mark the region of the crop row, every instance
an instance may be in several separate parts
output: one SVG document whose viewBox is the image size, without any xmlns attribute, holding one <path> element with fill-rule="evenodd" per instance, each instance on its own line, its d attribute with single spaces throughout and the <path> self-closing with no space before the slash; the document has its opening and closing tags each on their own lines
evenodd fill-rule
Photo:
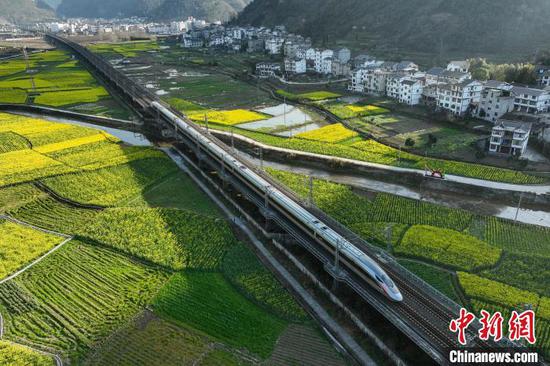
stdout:
<svg viewBox="0 0 550 366">
<path fill-rule="evenodd" d="M 0 154 L 12 151 L 27 149 L 30 147 L 28 141 L 23 137 L 15 133 L 11 132 L 0 132 Z"/>
<path fill-rule="evenodd" d="M 253 303 L 245 299 L 229 285 L 221 274 L 200 272 L 175 273 L 167 284 L 161 289 L 152 304 L 153 308 L 157 313 L 183 327 L 191 326 L 208 334 L 234 347 L 245 348 L 249 351 L 262 357 L 267 357 L 271 352 L 279 335 L 286 328 L 286 323 L 265 312 Z"/>
<path fill-rule="evenodd" d="M 540 317 L 545 319 L 550 320 L 550 312 L 548 308 L 550 305 L 548 298 L 540 297 L 535 293 L 517 288 L 503 283 L 491 280 L 472 274 L 464 272 L 458 272 L 460 284 L 469 298 L 475 299 L 501 305 L 510 309 L 522 309 L 527 305 L 532 307 Z"/>
<path fill-rule="evenodd" d="M 58 350 L 76 360 L 92 345 L 118 327 L 145 305 L 167 277 L 161 272 L 144 267 L 108 250 L 73 241 L 12 281 L 0 285 L 0 308 L 5 318 L 6 336 L 9 340 L 16 338 L 37 348 Z"/>
<path fill-rule="evenodd" d="M 548 258 L 550 255 L 550 228 L 513 222 L 493 217 L 486 219 L 485 234 L 485 240 L 493 245 L 498 246 L 508 251 L 517 253 L 532 254 Z"/>
<path fill-rule="evenodd" d="M 274 277 L 262 265 L 253 253 L 243 245 L 238 245 L 231 248 L 223 259 L 222 271 L 225 277 L 241 292 L 253 301 L 259 304 L 283 319 L 296 320 L 302 320 L 306 318 L 304 311 Z"/>
<path fill-rule="evenodd" d="M 45 195 L 44 193 L 36 188 L 30 184 L 23 184 L 19 185 L 0 188 L 0 214 L 8 211 L 17 209 L 17 208 L 22 206 Z"/>
<path fill-rule="evenodd" d="M 495 280 L 504 282 L 513 286 L 537 293 L 544 296 L 550 297 L 550 288 L 548 285 L 548 280 L 550 277 L 550 261 L 545 257 L 534 254 L 526 254 L 506 253 L 496 268 L 482 272 L 483 276 Z"/>
<path fill-rule="evenodd" d="M 333 143 L 336 143 L 351 139 L 352 138 L 358 136 L 358 133 L 354 131 L 348 129 L 341 124 L 337 123 L 326 126 L 310 131 L 298 134 L 296 137 L 308 140 L 321 141 Z"/>
<path fill-rule="evenodd" d="M 82 203 L 107 206 L 112 206 L 141 194 L 148 186 L 157 181 L 176 171 L 176 166 L 170 161 L 166 159 L 152 158 L 138 160 L 128 163 L 96 170 L 64 175 L 46 179 L 43 181 L 47 186 L 60 195 L 71 200 Z"/>
<path fill-rule="evenodd" d="M 208 357 L 215 350 L 208 350 L 215 343 L 213 339 L 188 328 L 178 327 L 159 318 L 148 319 L 148 312 L 141 316 L 115 333 L 102 343 L 100 347 L 83 362 L 83 366 L 120 365 L 147 366 L 152 365 L 174 366 L 186 364 L 208 365 L 204 357 Z M 210 363 L 212 365 L 241 365 L 236 358 L 233 363 L 218 362 Z"/>
<path fill-rule="evenodd" d="M 480 267 L 488 267 L 494 265 L 499 259 L 501 255 L 501 250 L 486 243 L 474 237 L 452 230 L 423 225 L 418 225 L 410 228 L 405 234 L 402 240 L 398 246 L 394 247 L 395 252 L 401 254 L 414 257 L 424 258 L 429 261 L 441 264 L 456 269 L 469 270 L 473 270 Z"/>
</svg>

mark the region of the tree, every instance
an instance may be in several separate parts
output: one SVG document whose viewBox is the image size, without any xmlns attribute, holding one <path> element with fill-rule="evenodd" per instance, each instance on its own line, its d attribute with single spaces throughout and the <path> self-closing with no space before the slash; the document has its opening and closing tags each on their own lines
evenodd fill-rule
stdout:
<svg viewBox="0 0 550 366">
<path fill-rule="evenodd" d="M 415 145 L 415 141 L 411 138 L 407 138 L 405 142 L 405 145 L 409 147 L 413 147 Z"/>
</svg>

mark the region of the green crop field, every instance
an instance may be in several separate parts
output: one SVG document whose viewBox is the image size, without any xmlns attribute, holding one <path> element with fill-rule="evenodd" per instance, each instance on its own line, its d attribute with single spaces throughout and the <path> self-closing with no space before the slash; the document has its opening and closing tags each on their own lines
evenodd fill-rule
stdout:
<svg viewBox="0 0 550 366">
<path fill-rule="evenodd" d="M 491 270 L 482 271 L 483 276 L 497 281 L 501 281 L 516 287 L 550 297 L 550 288 L 548 285 L 548 280 L 550 277 L 550 261 L 545 257 L 526 254 L 520 254 L 510 253 L 505 255 L 499 266 Z"/>
<path fill-rule="evenodd" d="M 207 198 L 207 197 L 194 183 L 189 176 L 179 171 L 178 173 L 171 175 L 161 182 L 151 187 L 140 195 L 131 200 L 124 202 L 125 205 L 132 206 L 160 207 L 181 209 L 188 210 L 207 216 L 221 217 L 221 213 L 215 204 Z"/>
<path fill-rule="evenodd" d="M 54 366 L 55 362 L 51 356 L 45 355 L 29 349 L 23 346 L 0 340 L 0 365 L 21 366 Z"/>
<path fill-rule="evenodd" d="M 87 48 L 97 53 L 112 57 L 136 57 L 139 53 L 151 51 L 158 51 L 159 49 L 157 42 L 151 41 L 136 41 L 132 42 L 110 43 L 99 43 L 91 45 Z"/>
<path fill-rule="evenodd" d="M 474 237 L 453 230 L 424 225 L 418 225 L 410 228 L 406 233 L 399 245 L 394 248 L 396 253 L 414 257 L 423 258 L 436 263 L 456 269 L 471 270 L 481 267 L 491 267 L 498 261 L 501 255 L 501 250 L 486 243 Z"/>
<path fill-rule="evenodd" d="M 114 330 L 135 314 L 145 305 L 166 279 L 166 275 L 161 272 L 147 268 L 140 264 L 111 251 L 75 241 L 74 240 L 12 281 L 0 285 L 0 310 L 5 319 L 5 337 L 36 348 L 58 352 L 77 361 L 94 343 Z"/>
<path fill-rule="evenodd" d="M 63 238 L 8 221 L 0 219 L 0 248 L 0 257 L 2 260 L 0 263 L 0 280 L 14 272 L 49 250 L 61 242 Z"/>
<path fill-rule="evenodd" d="M 533 254 L 545 257 L 550 257 L 550 228 L 538 226 L 528 225 L 520 223 L 514 223 L 509 221 L 496 218 L 488 218 L 485 230 L 485 240 L 490 243 L 511 252 Z"/>
<path fill-rule="evenodd" d="M 76 202 L 107 206 L 112 206 L 141 194 L 147 187 L 156 182 L 175 172 L 177 168 L 172 162 L 166 159 L 153 158 L 132 161 L 128 163 L 96 170 L 64 175 L 46 179 L 42 181 L 50 188 L 59 194 Z"/>
<path fill-rule="evenodd" d="M 307 317 L 304 311 L 273 277 L 262 265 L 253 253 L 242 245 L 238 245 L 231 248 L 223 260 L 222 271 L 225 277 L 242 293 L 254 302 L 274 313 L 282 318 L 292 320 L 303 320 Z"/>
<path fill-rule="evenodd" d="M 214 273 L 194 272 L 174 274 L 166 286 L 162 288 L 153 302 L 153 309 L 164 317 L 179 324 L 192 326 L 232 346 L 239 348 L 243 347 L 262 357 L 266 357 L 271 353 L 278 337 L 286 326 L 285 322 L 260 310 L 257 306 L 245 299 L 225 281 L 222 275 Z"/>
<path fill-rule="evenodd" d="M 88 111 L 95 114 L 124 118 L 129 118 L 129 112 L 117 104 L 104 87 L 100 85 L 78 60 L 73 60 L 70 54 L 64 51 L 57 50 L 33 54 L 29 56 L 29 72 L 24 60 L 16 59 L 0 62 L 0 102 L 21 104 L 26 103 L 71 109 L 87 106 Z M 97 107 L 108 106 L 110 108 L 88 108 L 93 105 Z"/>
<path fill-rule="evenodd" d="M 45 194 L 30 184 L 22 184 L 20 185 L 12 186 L 8 187 L 0 188 L 0 213 L 3 213 L 7 211 L 14 210 L 24 205 L 41 197 L 45 196 Z"/>
<path fill-rule="evenodd" d="M 246 361 L 239 359 L 239 351 L 231 349 L 218 343 L 213 339 L 189 328 L 178 327 L 149 313 L 145 313 L 115 333 L 103 342 L 98 349 L 87 358 L 83 365 L 87 366 L 118 365 L 147 366 L 151 365 L 176 366 L 185 364 L 208 365 L 206 357 L 212 360 L 214 365 L 249 365 Z M 225 362 L 224 355 L 217 355 L 218 351 L 227 352 L 235 358 L 234 362 Z"/>
</svg>

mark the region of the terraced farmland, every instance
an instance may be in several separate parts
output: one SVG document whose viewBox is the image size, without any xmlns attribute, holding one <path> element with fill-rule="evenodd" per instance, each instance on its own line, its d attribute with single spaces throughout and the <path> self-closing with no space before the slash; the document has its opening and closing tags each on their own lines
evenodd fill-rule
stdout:
<svg viewBox="0 0 550 366">
<path fill-rule="evenodd" d="M 41 349 L 59 352 L 77 361 L 94 343 L 114 330 L 135 314 L 145 305 L 166 279 L 166 275 L 160 271 L 151 269 L 111 251 L 76 241 L 72 241 L 62 248 L 12 281 L 0 285 L 0 309 L 5 319 L 5 336 L 9 339 Z"/>
<path fill-rule="evenodd" d="M 342 142 L 350 139 L 354 137 L 358 136 L 358 133 L 348 129 L 338 122 L 337 124 L 330 125 L 314 130 L 296 135 L 296 137 L 301 138 L 308 140 L 323 141 L 323 142 L 336 143 Z"/>
</svg>

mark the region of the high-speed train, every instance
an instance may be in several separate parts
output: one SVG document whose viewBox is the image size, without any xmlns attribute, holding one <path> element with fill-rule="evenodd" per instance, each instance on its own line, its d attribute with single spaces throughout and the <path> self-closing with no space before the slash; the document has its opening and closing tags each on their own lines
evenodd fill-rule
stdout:
<svg viewBox="0 0 550 366">
<path fill-rule="evenodd" d="M 399 302 L 403 300 L 402 295 L 395 284 L 381 267 L 370 257 L 364 253 L 338 233 L 327 226 L 311 213 L 270 183 L 227 152 L 194 126 L 186 122 L 160 103 L 155 101 L 151 106 L 167 121 L 171 123 L 180 131 L 186 134 L 193 142 L 201 145 L 204 151 L 233 171 L 238 172 L 237 177 L 246 185 L 263 196 L 268 195 L 269 203 L 289 213 L 293 223 L 313 235 L 324 247 L 330 253 L 334 253 L 338 247 L 341 262 L 346 264 L 353 272 L 393 301 Z"/>
</svg>

